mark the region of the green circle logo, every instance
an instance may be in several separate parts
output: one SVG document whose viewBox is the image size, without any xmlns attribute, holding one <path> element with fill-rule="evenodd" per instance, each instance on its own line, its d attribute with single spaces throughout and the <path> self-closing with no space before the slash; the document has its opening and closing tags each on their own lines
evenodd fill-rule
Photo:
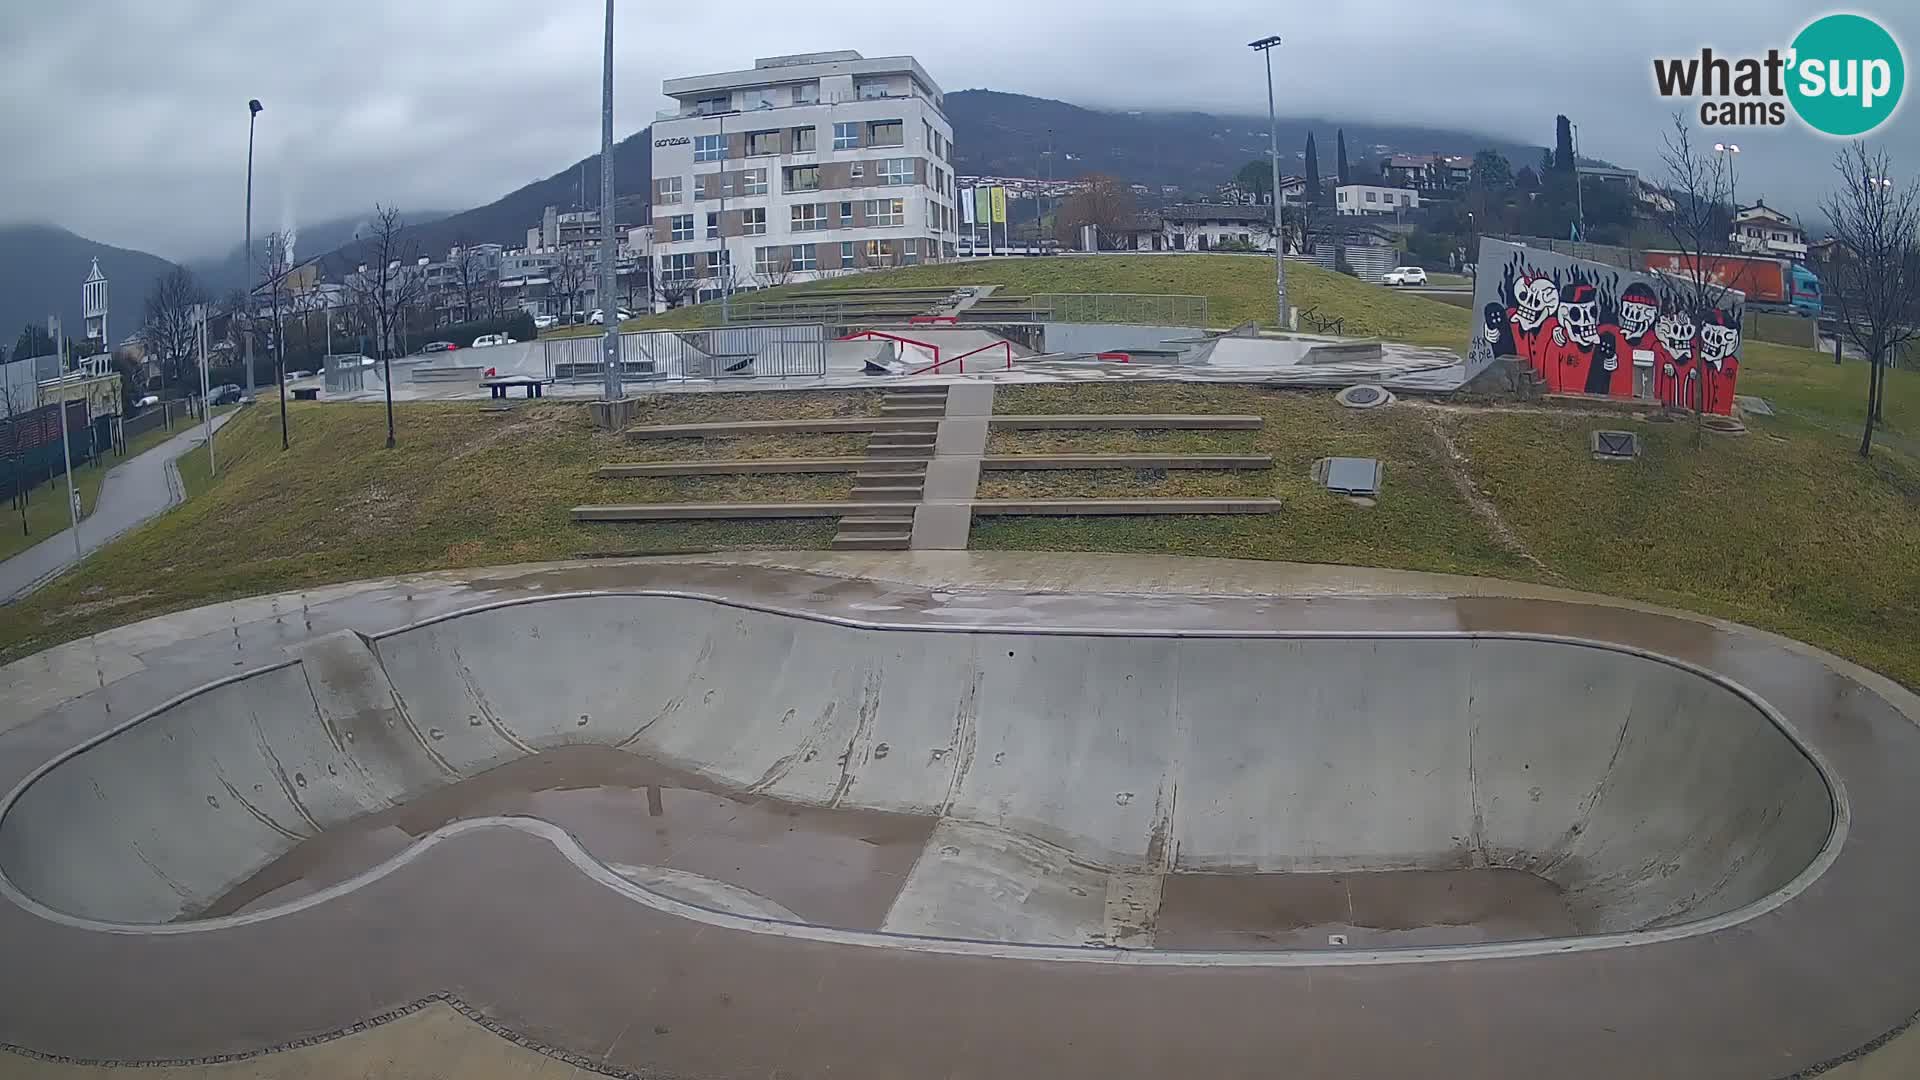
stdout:
<svg viewBox="0 0 1920 1080">
<path fill-rule="evenodd" d="M 1856 14 L 1834 14 L 1820 18 L 1802 29 L 1792 43 L 1793 59 L 1787 87 L 1789 99 L 1800 118 L 1816 130 L 1836 137 L 1863 135 L 1885 122 L 1896 110 L 1904 87 L 1904 63 L 1900 48 L 1890 33 L 1874 20 Z"/>
</svg>

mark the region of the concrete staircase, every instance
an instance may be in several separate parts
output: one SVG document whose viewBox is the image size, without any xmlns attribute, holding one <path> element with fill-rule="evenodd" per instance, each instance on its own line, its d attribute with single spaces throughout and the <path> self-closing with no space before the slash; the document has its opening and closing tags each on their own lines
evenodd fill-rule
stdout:
<svg viewBox="0 0 1920 1080">
<path fill-rule="evenodd" d="M 939 422 L 946 412 L 947 387 L 943 385 L 906 385 L 891 390 L 881 402 L 880 418 L 902 422 L 898 427 L 870 434 L 865 458 L 855 472 L 852 502 L 882 504 L 873 511 L 844 514 L 831 547 L 836 550 L 905 550 L 910 546 L 914 517 L 897 509 L 902 503 L 918 503 L 923 496 L 927 463 L 933 458 Z"/>
</svg>

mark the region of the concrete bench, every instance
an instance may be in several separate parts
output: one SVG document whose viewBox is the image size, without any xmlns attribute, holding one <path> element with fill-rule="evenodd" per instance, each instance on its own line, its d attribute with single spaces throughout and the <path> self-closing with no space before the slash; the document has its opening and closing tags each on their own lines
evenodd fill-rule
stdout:
<svg viewBox="0 0 1920 1080">
<path fill-rule="evenodd" d="M 293 388 L 291 392 L 294 400 L 309 401 L 318 400 L 319 387 L 315 386 Z"/>
<path fill-rule="evenodd" d="M 543 387 L 555 380 L 524 375 L 490 377 L 482 379 L 480 385 L 489 389 L 491 398 L 504 399 L 508 397 L 510 389 L 516 387 L 524 387 L 527 399 L 543 397 Z"/>
</svg>

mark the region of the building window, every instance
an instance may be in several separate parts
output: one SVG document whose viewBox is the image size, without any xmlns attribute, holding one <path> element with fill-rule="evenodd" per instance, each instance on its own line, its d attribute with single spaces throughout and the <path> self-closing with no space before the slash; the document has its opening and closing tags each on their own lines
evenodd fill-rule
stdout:
<svg viewBox="0 0 1920 1080">
<path fill-rule="evenodd" d="M 779 152 L 779 132 L 774 130 L 750 132 L 747 136 L 745 153 L 749 156 L 765 156 L 774 155 Z"/>
<path fill-rule="evenodd" d="M 820 188 L 818 166 L 794 166 L 784 169 L 784 191 L 791 192 L 816 191 Z"/>
<path fill-rule="evenodd" d="M 706 239 L 717 239 L 720 235 L 720 215 L 716 212 L 707 212 L 706 217 Z"/>
<path fill-rule="evenodd" d="M 910 184 L 913 179 L 913 158 L 889 158 L 881 160 L 878 181 L 882 185 L 899 185 Z"/>
<path fill-rule="evenodd" d="M 756 247 L 755 252 L 754 273 L 762 276 L 783 273 L 786 269 L 786 247 Z"/>
<path fill-rule="evenodd" d="M 810 126 L 792 129 L 792 146 L 793 152 L 811 152 L 815 150 L 816 129 Z"/>
<path fill-rule="evenodd" d="M 866 260 L 869 265 L 883 266 L 892 264 L 893 258 L 888 241 L 880 240 L 866 241 L 864 255 Z"/>
<path fill-rule="evenodd" d="M 766 233 L 766 211 L 764 207 L 748 209 L 741 211 L 742 219 L 742 231 L 744 235 L 762 235 Z"/>
<path fill-rule="evenodd" d="M 858 98 L 864 100 L 884 98 L 889 96 L 887 84 L 883 81 L 868 81 L 857 84 L 856 89 Z"/>
<path fill-rule="evenodd" d="M 819 100 L 819 85 L 816 81 L 797 85 L 793 89 L 793 99 L 795 104 L 816 104 Z"/>
<path fill-rule="evenodd" d="M 849 201 L 844 201 L 839 204 L 839 223 L 841 227 L 851 227 L 853 223 L 853 203 Z"/>
<path fill-rule="evenodd" d="M 1367 191 L 1365 194 L 1365 202 L 1372 203 L 1376 202 L 1376 192 L 1372 191 Z"/>
<path fill-rule="evenodd" d="M 841 267 L 848 268 L 855 266 L 855 242 L 841 242 L 840 249 Z"/>
<path fill-rule="evenodd" d="M 724 156 L 725 142 L 722 134 L 696 136 L 694 140 L 694 161 L 699 162 L 721 160 Z"/>
<path fill-rule="evenodd" d="M 661 277 L 663 281 L 683 281 L 692 280 L 696 273 L 694 257 L 691 253 L 665 255 L 661 257 Z"/>
<path fill-rule="evenodd" d="M 866 201 L 865 209 L 868 226 L 896 226 L 904 224 L 904 199 L 876 199 Z"/>
<path fill-rule="evenodd" d="M 850 162 L 849 173 L 849 179 L 862 179 L 864 172 L 864 166 L 862 162 L 858 161 Z"/>
<path fill-rule="evenodd" d="M 929 123 L 923 120 L 923 144 L 931 154 L 937 154 L 937 137 Z"/>
<path fill-rule="evenodd" d="M 791 246 L 789 256 L 792 269 L 796 271 L 814 271 L 816 267 L 816 260 L 815 247 L 809 244 Z"/>
<path fill-rule="evenodd" d="M 675 242 L 692 240 L 694 230 L 693 215 L 679 215 L 671 218 L 670 240 Z"/>
<path fill-rule="evenodd" d="M 730 111 L 730 98 L 726 95 L 720 95 L 696 100 L 695 110 L 696 114 L 712 114 Z"/>
<path fill-rule="evenodd" d="M 1342 190 L 1337 192 L 1337 201 L 1343 203 L 1348 202 L 1348 191 Z"/>
<path fill-rule="evenodd" d="M 822 230 L 826 228 L 827 222 L 824 205 L 817 204 L 794 205 L 791 209 L 790 231 L 797 232 Z"/>
<path fill-rule="evenodd" d="M 852 149 L 859 147 L 859 124 L 855 122 L 834 123 L 834 136 L 833 149 L 838 150 Z"/>
<path fill-rule="evenodd" d="M 679 203 L 683 195 L 682 178 L 676 176 L 660 179 L 660 203 L 664 205 Z"/>
<path fill-rule="evenodd" d="M 902 146 L 904 137 L 903 122 L 899 120 L 871 121 L 867 126 L 867 134 L 866 145 L 880 147 L 893 147 Z"/>
<path fill-rule="evenodd" d="M 743 195 L 766 195 L 768 185 L 766 168 L 744 170 L 740 175 L 740 179 Z"/>
</svg>

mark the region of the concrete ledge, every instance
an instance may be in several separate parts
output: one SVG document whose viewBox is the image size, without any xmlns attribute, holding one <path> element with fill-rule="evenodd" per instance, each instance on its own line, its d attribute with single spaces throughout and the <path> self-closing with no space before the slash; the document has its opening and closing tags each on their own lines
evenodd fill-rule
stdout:
<svg viewBox="0 0 1920 1080">
<path fill-rule="evenodd" d="M 634 427 L 625 432 L 628 439 L 695 438 L 746 436 L 760 434 L 816 434 L 823 433 L 934 432 L 938 421 L 933 418 L 874 417 L 841 417 L 764 421 L 734 421 Z"/>
<path fill-rule="evenodd" d="M 596 428 L 607 431 L 617 431 L 627 426 L 639 410 L 641 399 L 628 397 L 615 400 L 600 399 L 589 402 L 590 415 Z"/>
<path fill-rule="evenodd" d="M 1262 417 L 1254 415 L 1214 414 L 1038 414 L 1034 415 L 995 415 L 991 421 L 992 429 L 999 430 L 1090 429 L 1193 430 L 1259 430 L 1264 426 Z"/>
<path fill-rule="evenodd" d="M 1278 512 L 1282 507 L 1280 500 L 1266 499 L 1198 498 L 1192 499 L 1167 498 L 1139 498 L 1135 499 L 1041 499 L 1037 500 L 1003 499 L 974 500 L 973 516 L 1005 516 L 1010 515 L 1065 516 L 1156 515 L 1183 514 L 1264 514 Z"/>
<path fill-rule="evenodd" d="M 1003 455 L 982 457 L 982 470 L 1005 471 L 1076 469 L 1144 469 L 1189 470 L 1207 469 L 1256 470 L 1272 468 L 1273 460 L 1269 455 L 1167 455 L 1145 454 L 1060 454 L 1056 455 Z"/>
<path fill-rule="evenodd" d="M 910 515 L 920 503 L 916 500 L 909 502 L 864 502 L 844 501 L 804 503 L 746 503 L 656 504 L 577 506 L 570 511 L 574 521 L 636 521 L 762 518 L 835 518 L 850 514 L 889 514 Z"/>
<path fill-rule="evenodd" d="M 851 473 L 873 463 L 862 457 L 829 457 L 825 458 L 764 459 L 734 459 L 686 462 L 626 463 L 601 466 L 595 475 L 601 479 L 771 473 Z"/>
</svg>

